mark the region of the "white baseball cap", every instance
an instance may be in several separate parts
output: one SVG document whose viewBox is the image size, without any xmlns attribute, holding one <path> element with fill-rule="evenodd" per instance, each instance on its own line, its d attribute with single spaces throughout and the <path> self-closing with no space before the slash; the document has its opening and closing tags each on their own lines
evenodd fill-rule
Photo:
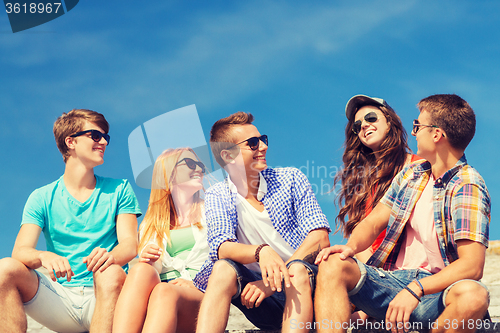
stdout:
<svg viewBox="0 0 500 333">
<path fill-rule="evenodd" d="M 355 95 L 347 102 L 345 110 L 347 119 L 349 119 L 362 107 L 367 105 L 380 106 L 385 106 L 390 108 L 386 101 L 380 98 L 365 96 L 367 95 Z"/>
</svg>

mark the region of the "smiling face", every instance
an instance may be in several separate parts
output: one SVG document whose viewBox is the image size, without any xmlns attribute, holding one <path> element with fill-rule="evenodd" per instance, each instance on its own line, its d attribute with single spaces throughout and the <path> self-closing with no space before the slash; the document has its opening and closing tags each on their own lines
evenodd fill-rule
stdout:
<svg viewBox="0 0 500 333">
<path fill-rule="evenodd" d="M 436 147 L 434 141 L 435 128 L 431 127 L 427 127 L 421 126 L 416 133 L 412 132 L 412 135 L 415 136 L 417 143 L 417 155 L 433 163 L 434 159 L 434 153 Z M 430 115 L 427 111 L 422 111 L 419 116 L 418 120 L 420 124 L 433 125 Z"/>
<path fill-rule="evenodd" d="M 99 142 L 95 142 L 92 138 L 90 133 L 86 133 L 82 135 L 74 138 L 67 138 L 68 142 L 68 147 L 73 148 L 74 152 L 73 157 L 77 158 L 90 168 L 100 165 L 104 162 L 103 157 L 108 143 L 103 137 Z M 102 133 L 106 132 L 96 124 L 85 120 L 85 123 L 81 131 L 92 130 L 96 130 Z"/>
<path fill-rule="evenodd" d="M 247 174 L 259 172 L 265 170 L 267 167 L 266 155 L 268 146 L 260 140 L 258 149 L 253 150 L 249 147 L 248 142 L 242 142 L 253 137 L 260 137 L 261 135 L 255 126 L 250 124 L 246 124 L 244 125 L 235 125 L 232 129 L 232 136 L 235 143 L 241 142 L 243 143 L 238 144 L 239 151 L 240 153 L 235 160 L 236 161 L 243 164 Z"/>
<path fill-rule="evenodd" d="M 358 137 L 363 145 L 375 151 L 379 150 L 381 144 L 385 138 L 388 132 L 389 128 L 386 118 L 382 112 L 378 108 L 374 106 L 364 106 L 357 111 L 354 121 L 361 121 L 361 129 L 358 134 Z M 371 123 L 365 120 L 365 116 L 371 112 L 375 112 L 378 118 L 375 122 Z"/>
<path fill-rule="evenodd" d="M 183 159 L 187 158 L 191 159 L 196 162 L 199 161 L 196 155 L 190 150 L 187 150 L 182 152 L 174 169 L 173 175 L 173 179 L 171 179 L 172 187 L 182 188 L 184 190 L 189 190 L 195 193 L 203 188 L 203 177 L 204 175 L 200 166 L 196 164 L 196 168 L 193 170 L 188 167 L 187 162 Z"/>
</svg>

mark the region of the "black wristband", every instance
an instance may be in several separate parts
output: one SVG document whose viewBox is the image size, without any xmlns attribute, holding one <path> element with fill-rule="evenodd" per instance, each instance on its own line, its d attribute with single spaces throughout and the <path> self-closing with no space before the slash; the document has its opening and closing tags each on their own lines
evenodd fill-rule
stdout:
<svg viewBox="0 0 500 333">
<path fill-rule="evenodd" d="M 404 289 L 405 289 L 411 294 L 420 302 L 421 302 L 421 301 L 420 297 L 407 286 L 405 286 Z"/>
<path fill-rule="evenodd" d="M 270 245 L 268 244 L 262 244 L 258 246 L 255 251 L 255 256 L 254 254 L 256 262 L 259 262 L 260 258 L 259 256 L 260 252 L 261 251 L 263 247 L 268 246 Z"/>
</svg>

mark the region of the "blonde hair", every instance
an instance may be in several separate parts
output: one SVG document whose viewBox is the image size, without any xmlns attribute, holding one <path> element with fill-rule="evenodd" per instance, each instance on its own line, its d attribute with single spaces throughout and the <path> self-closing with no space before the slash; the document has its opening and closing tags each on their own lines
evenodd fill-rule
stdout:
<svg viewBox="0 0 500 333">
<path fill-rule="evenodd" d="M 190 151 L 197 157 L 196 153 L 190 148 L 179 148 L 175 149 L 167 149 L 158 157 L 154 165 L 150 198 L 147 211 L 143 220 L 140 226 L 140 232 L 141 238 L 139 244 L 139 254 L 152 239 L 160 248 L 165 248 L 164 239 L 165 237 L 168 243 L 170 245 L 170 230 L 176 226 L 177 222 L 177 215 L 171 191 L 172 181 L 175 177 L 176 173 L 176 165 L 182 153 L 186 151 Z M 200 190 L 194 194 L 193 203 L 189 216 L 192 225 L 196 225 L 200 230 L 202 227 L 201 222 L 202 214 L 201 209 L 203 205 L 203 201 L 200 197 Z"/>
</svg>

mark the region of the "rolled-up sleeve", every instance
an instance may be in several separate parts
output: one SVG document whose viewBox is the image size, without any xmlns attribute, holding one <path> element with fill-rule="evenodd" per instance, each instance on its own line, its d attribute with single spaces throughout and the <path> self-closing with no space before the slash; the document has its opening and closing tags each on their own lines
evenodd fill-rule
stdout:
<svg viewBox="0 0 500 333">
<path fill-rule="evenodd" d="M 227 188 L 224 188 L 224 181 L 207 190 L 205 197 L 205 210 L 208 232 L 208 242 L 210 247 L 209 258 L 210 260 L 214 261 L 218 260 L 218 250 L 221 244 L 227 241 L 237 241 L 236 234 L 237 219 L 235 205 L 231 205 L 232 199 L 231 194 Z"/>
<path fill-rule="evenodd" d="M 489 194 L 486 187 L 476 184 L 468 183 L 461 186 L 454 196 L 452 202 L 452 219 L 454 222 L 454 240 L 466 239 L 479 242 L 488 248 L 489 234 L 489 226 L 491 215 L 491 203 Z"/>
</svg>

